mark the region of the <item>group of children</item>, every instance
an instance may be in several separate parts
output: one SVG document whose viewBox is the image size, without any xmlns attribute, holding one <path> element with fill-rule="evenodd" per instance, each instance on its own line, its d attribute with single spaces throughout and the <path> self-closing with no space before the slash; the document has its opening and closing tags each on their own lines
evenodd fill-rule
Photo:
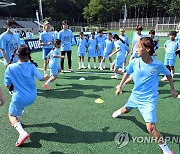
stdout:
<svg viewBox="0 0 180 154">
<path fill-rule="evenodd" d="M 114 68 L 115 74 L 114 78 L 118 79 L 118 74 L 124 74 L 121 83 L 117 87 L 116 95 L 119 95 L 122 91 L 122 87 L 131 74 L 134 82 L 134 87 L 131 95 L 124 107 L 120 108 L 111 115 L 115 118 L 129 112 L 135 108 L 139 109 L 145 121 L 148 132 L 156 139 L 164 154 L 168 154 L 172 153 L 166 144 L 165 141 L 159 140 L 162 136 L 156 128 L 156 108 L 158 97 L 158 85 L 159 81 L 158 78 L 159 74 L 165 74 L 170 84 L 172 94 L 175 99 L 178 95 L 173 85 L 172 76 L 174 75 L 174 71 L 173 67 L 175 63 L 175 52 L 179 45 L 178 41 L 175 41 L 175 32 L 170 32 L 170 40 L 166 41 L 165 46 L 166 55 L 165 66 L 155 58 L 155 51 L 158 47 L 158 40 L 154 38 L 155 32 L 150 30 L 149 37 L 145 37 L 141 34 L 142 28 L 141 26 L 137 26 L 136 33 L 133 38 L 132 44 L 133 52 L 132 52 L 129 65 L 125 68 L 126 62 L 126 58 L 129 52 L 129 43 L 128 39 L 124 34 L 125 30 L 120 28 L 121 35 L 114 34 L 108 33 L 106 38 L 101 31 L 97 32 L 99 37 L 95 38 L 95 32 L 91 33 L 91 37 L 88 41 L 83 37 L 83 33 L 80 33 L 80 38 L 77 42 L 78 47 L 79 65 L 80 68 L 85 68 L 84 63 L 84 55 L 86 50 L 88 53 L 88 67 L 90 70 L 90 58 L 94 57 L 94 64 L 98 55 L 99 69 L 104 69 L 105 67 L 104 63 L 106 58 L 109 58 L 110 62 L 110 68 Z M 19 133 L 19 137 L 16 143 L 16 146 L 20 146 L 29 138 L 29 134 L 24 130 L 19 120 L 19 116 L 21 116 L 25 107 L 32 105 L 37 96 L 37 92 L 34 77 L 41 81 L 48 80 L 42 85 L 45 89 L 50 90 L 49 83 L 54 81 L 57 77 L 58 73 L 61 70 L 59 66 L 59 58 L 63 59 L 64 55 L 60 55 L 59 50 L 61 42 L 58 38 L 52 43 L 51 41 L 44 43 L 42 39 L 41 45 L 48 46 L 44 51 L 45 51 L 44 57 L 47 63 L 49 62 L 50 72 L 50 77 L 45 73 L 44 77 L 38 70 L 36 63 L 32 60 L 28 46 L 22 45 L 15 50 L 14 50 L 12 58 L 9 62 L 13 62 L 13 58 L 17 57 L 18 61 L 7 66 L 4 76 L 4 85 L 8 88 L 14 85 L 13 93 L 9 109 L 9 119 L 12 125 Z M 0 104 L 4 105 L 5 99 L 0 88 Z M 115 61 L 112 63 L 112 57 L 115 53 L 117 55 Z M 95 63 L 93 68 L 96 68 Z M 114 47 L 115 51 L 113 52 Z"/>
</svg>

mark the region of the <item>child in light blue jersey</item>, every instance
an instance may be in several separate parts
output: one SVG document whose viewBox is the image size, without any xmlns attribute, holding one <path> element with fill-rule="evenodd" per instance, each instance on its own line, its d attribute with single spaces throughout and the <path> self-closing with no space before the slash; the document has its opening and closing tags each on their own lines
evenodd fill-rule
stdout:
<svg viewBox="0 0 180 154">
<path fill-rule="evenodd" d="M 115 75 L 114 76 L 110 76 L 112 77 L 110 78 L 119 79 L 119 74 L 123 74 L 124 73 L 123 68 L 124 70 L 123 65 L 124 61 L 125 61 L 127 56 L 129 52 L 129 48 L 122 39 L 121 41 L 119 37 L 116 33 L 115 35 L 114 33 L 113 38 L 115 49 L 115 51 L 108 56 L 111 57 L 116 53 L 117 53 L 115 61 L 113 62 L 113 66 Z"/>
<path fill-rule="evenodd" d="M 143 29 L 143 27 L 138 25 L 136 28 L 136 32 L 133 37 L 132 42 L 132 49 L 131 54 L 130 61 L 134 58 L 138 58 L 138 56 L 136 52 L 137 48 L 137 42 L 140 41 L 138 40 L 144 36 L 141 34 L 141 32 Z"/>
<path fill-rule="evenodd" d="M 97 48 L 97 42 L 95 36 L 95 32 L 91 32 L 91 36 L 88 40 L 88 69 L 91 69 L 90 63 L 90 59 L 93 58 L 94 60 L 94 69 L 96 69 L 96 62 Z"/>
<path fill-rule="evenodd" d="M 4 59 L 4 65 L 8 65 L 8 63 L 9 63 L 14 51 L 20 46 L 20 39 L 19 34 L 12 32 L 14 31 L 13 29 L 16 25 L 15 21 L 11 20 L 7 20 L 6 27 L 7 25 L 7 31 L 1 34 L 0 37 L 0 47 L 2 54 L 2 55 Z M 12 62 L 13 62 L 13 63 L 18 61 L 18 60 L 17 56 L 15 56 Z"/>
<path fill-rule="evenodd" d="M 1 88 L 0 89 L 0 106 L 3 106 L 5 102 L 5 98 Z"/>
<path fill-rule="evenodd" d="M 37 96 L 37 92 L 34 77 L 35 77 L 39 80 L 43 81 L 43 80 L 47 79 L 47 77 L 43 77 L 36 67 L 37 63 L 33 62 L 30 55 L 30 51 L 28 47 L 24 45 L 21 45 L 17 50 L 15 54 L 17 54 L 19 60 L 17 63 L 9 64 L 7 68 L 4 75 L 4 85 L 8 88 L 12 85 L 14 85 L 14 88 L 12 97 L 11 102 L 9 108 L 9 119 L 12 125 L 19 133 L 19 137 L 16 143 L 16 146 L 20 146 L 29 138 L 29 134 L 23 129 L 20 122 L 19 121 L 19 116 L 21 116 L 25 107 L 27 107 L 33 104 Z"/>
<path fill-rule="evenodd" d="M 157 130 L 156 125 L 156 111 L 158 98 L 158 94 L 159 74 L 165 74 L 168 78 L 171 89 L 171 94 L 175 99 L 178 95 L 174 88 L 174 86 L 171 75 L 169 71 L 161 62 L 157 60 L 152 58 L 152 56 L 154 53 L 154 44 L 152 39 L 148 37 L 144 37 L 139 40 L 137 46 L 137 53 L 140 58 L 136 58 L 132 60 L 128 66 L 126 67 L 126 71 L 120 83 L 121 84 L 117 86 L 116 95 L 118 95 L 123 92 L 122 91 L 122 86 L 126 80 L 129 76 L 129 75 L 133 73 L 134 87 L 130 96 L 126 104 L 121 108 L 113 113 L 112 117 L 114 118 L 121 117 L 121 115 L 130 112 L 133 108 L 138 108 L 140 112 L 143 117 L 146 124 L 146 127 L 148 131 L 156 141 L 160 147 L 163 151 L 164 154 L 172 154 L 165 142 L 161 133 Z"/>
<path fill-rule="evenodd" d="M 51 26 L 49 22 L 47 21 L 45 21 L 43 27 L 43 32 L 40 34 L 39 43 L 41 47 L 42 45 L 43 51 L 44 67 L 44 74 L 47 74 L 47 67 L 48 61 L 47 63 L 47 58 L 46 58 L 49 53 L 51 50 L 53 46 L 53 37 L 51 31 L 50 33 L 50 28 Z"/>
<path fill-rule="evenodd" d="M 165 53 L 164 65 L 168 68 L 171 73 L 171 76 L 174 77 L 174 71 L 175 73 L 174 67 L 176 60 L 176 53 L 175 53 L 178 48 L 179 48 L 178 42 L 176 39 L 175 41 L 176 33 L 175 31 L 171 31 L 169 34 L 169 36 L 170 40 L 167 40 L 164 45 Z M 166 76 L 164 76 L 161 80 L 161 81 L 165 81 L 167 80 Z"/>
<path fill-rule="evenodd" d="M 127 35 L 125 35 L 125 29 L 124 28 L 120 28 L 119 30 L 120 34 L 119 37 L 125 42 L 128 47 L 129 47 L 129 39 Z"/>
<path fill-rule="evenodd" d="M 54 40 L 54 47 L 47 56 L 47 60 L 49 61 L 50 74 L 50 78 L 47 80 L 48 81 L 41 86 L 43 87 L 47 90 L 50 90 L 49 84 L 55 80 L 57 79 L 58 75 L 58 74 L 61 70 L 60 65 L 59 67 L 60 62 L 59 64 L 59 58 L 64 58 L 64 56 L 59 55 L 59 53 L 60 43 L 61 43 L 59 39 L 55 39 L 57 40 Z"/>
<path fill-rule="evenodd" d="M 105 69 L 105 59 L 109 57 L 110 66 L 110 70 L 112 70 L 112 58 L 108 56 L 112 53 L 112 52 L 114 48 L 114 42 L 112 40 L 112 33 L 108 32 L 110 33 L 107 33 L 107 39 L 105 41 L 105 46 L 103 55 L 103 59 L 101 60 L 100 69 L 101 70 Z"/>
<path fill-rule="evenodd" d="M 99 65 L 98 69 L 100 69 L 100 64 L 103 57 L 103 55 L 105 44 L 105 40 L 107 39 L 105 35 L 103 35 L 103 31 L 101 30 L 98 31 L 98 36 L 96 37 L 97 43 L 97 53 Z"/>
<path fill-rule="evenodd" d="M 87 41 L 84 37 L 84 36 L 83 32 L 80 32 L 79 35 L 79 39 L 77 40 L 78 54 L 79 59 L 78 60 L 79 65 L 78 69 L 80 70 L 81 69 L 85 69 L 86 67 L 84 65 L 84 59 L 85 53 L 87 49 L 87 44 L 88 46 Z"/>
</svg>

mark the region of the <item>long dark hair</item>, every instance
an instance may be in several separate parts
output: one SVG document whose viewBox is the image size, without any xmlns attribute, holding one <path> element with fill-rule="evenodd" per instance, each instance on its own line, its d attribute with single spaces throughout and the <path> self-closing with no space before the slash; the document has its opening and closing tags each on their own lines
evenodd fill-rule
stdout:
<svg viewBox="0 0 180 154">
<path fill-rule="evenodd" d="M 120 40 L 124 45 L 125 43 L 125 41 L 120 38 L 117 34 L 114 34 L 112 38 L 115 39 Z"/>
<path fill-rule="evenodd" d="M 29 59 L 31 63 L 33 63 L 37 68 L 38 66 L 38 64 L 32 60 L 32 58 L 30 54 L 30 50 L 28 46 L 24 45 L 21 45 L 18 49 L 14 50 L 14 51 L 10 60 L 9 64 L 11 64 L 15 56 L 16 55 L 17 55 L 19 59 L 23 59 L 27 57 L 28 55 L 29 57 Z"/>
</svg>

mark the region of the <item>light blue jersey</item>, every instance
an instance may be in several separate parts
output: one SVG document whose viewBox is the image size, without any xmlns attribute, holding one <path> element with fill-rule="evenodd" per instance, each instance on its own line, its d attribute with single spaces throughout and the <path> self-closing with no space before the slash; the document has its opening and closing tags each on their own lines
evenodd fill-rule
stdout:
<svg viewBox="0 0 180 154">
<path fill-rule="evenodd" d="M 86 48 L 88 44 L 86 39 L 84 37 L 83 39 L 79 38 L 77 41 L 78 53 L 79 54 L 85 54 Z"/>
<path fill-rule="evenodd" d="M 54 41 L 55 39 L 59 39 L 58 38 L 59 33 L 56 31 L 55 31 L 52 33 Z"/>
<path fill-rule="evenodd" d="M 176 55 L 175 52 L 178 48 L 179 47 L 178 42 L 179 41 L 173 40 L 175 41 L 167 40 L 164 45 L 164 47 L 166 47 L 165 55 L 165 59 L 176 59 Z"/>
<path fill-rule="evenodd" d="M 49 59 L 50 57 L 49 66 L 51 68 L 60 66 L 59 65 L 59 58 L 56 58 L 53 56 L 58 55 L 59 55 L 59 49 L 57 48 L 53 49 L 52 49 L 48 55 Z"/>
<path fill-rule="evenodd" d="M 88 57 L 96 57 L 96 55 L 97 43 L 96 38 L 92 39 L 93 38 L 89 38 L 88 41 Z"/>
<path fill-rule="evenodd" d="M 129 45 L 129 40 L 128 36 L 124 35 L 125 36 L 119 35 L 120 38 L 125 42 L 128 47 Z"/>
<path fill-rule="evenodd" d="M 105 41 L 105 45 L 103 57 L 106 58 L 109 56 L 114 48 L 114 42 L 111 40 L 106 39 Z"/>
<path fill-rule="evenodd" d="M 99 56 L 103 56 L 103 53 L 105 45 L 105 40 L 108 38 L 104 35 L 100 36 L 102 37 L 98 36 L 96 37 L 98 49 L 97 54 Z"/>
<path fill-rule="evenodd" d="M 45 32 L 45 31 L 41 33 L 40 36 L 39 41 L 40 39 L 43 43 L 52 42 L 53 42 L 53 37 L 51 32 Z M 51 44 L 47 45 L 41 47 L 44 49 L 47 48 L 51 48 L 54 46 Z"/>
<path fill-rule="evenodd" d="M 58 76 L 58 72 L 60 68 L 59 63 L 60 63 L 59 60 L 60 62 L 59 58 L 56 58 L 53 56 L 58 55 L 59 55 L 59 49 L 57 48 L 53 49 L 55 50 L 51 50 L 47 57 L 51 58 L 50 59 L 49 64 L 50 71 L 50 75 Z"/>
<path fill-rule="evenodd" d="M 141 38 L 145 36 L 141 35 L 143 34 L 139 35 L 136 33 L 135 33 L 132 40 L 133 50 L 133 55 L 136 55 L 137 46 L 137 43 L 140 39 Z M 138 58 L 136 56 L 134 57 Z"/>
<path fill-rule="evenodd" d="M 175 39 L 178 39 L 176 40 L 180 41 L 180 32 L 178 32 Z"/>
<path fill-rule="evenodd" d="M 120 50 L 117 54 L 117 57 L 115 58 L 117 58 L 119 62 L 124 62 L 125 58 L 125 56 L 127 52 L 129 49 L 129 47 L 125 44 L 120 41 L 121 40 L 118 40 L 114 42 L 114 45 L 116 50 L 120 48 Z"/>
<path fill-rule="evenodd" d="M 43 77 L 36 67 L 35 65 L 30 62 L 16 62 L 18 63 L 11 64 L 8 66 L 5 72 L 4 77 L 4 85 L 7 86 L 14 85 L 14 88 L 10 106 L 9 109 L 9 111 L 10 115 L 19 116 L 21 115 L 24 108 L 25 107 L 30 105 L 35 101 L 37 94 L 37 92 L 34 77 L 35 77 L 39 80 L 41 80 Z"/>
<path fill-rule="evenodd" d="M 133 88 L 131 96 L 132 97 L 137 101 L 139 101 L 139 103 L 150 102 L 155 102 L 157 101 L 158 93 L 159 75 L 159 74 L 170 75 L 170 73 L 168 69 L 159 61 L 155 59 L 153 59 L 153 62 L 149 64 L 144 63 L 141 57 L 140 58 L 136 58 L 132 60 L 128 66 L 126 68 L 126 72 L 127 74 L 131 74 L 133 73 L 134 88 Z"/>
<path fill-rule="evenodd" d="M 15 33 L 11 34 L 7 32 L 5 32 L 1 34 L 0 37 L 0 48 L 4 50 L 8 60 L 9 62 L 11 58 L 13 53 L 20 45 L 20 39 L 19 34 Z M 17 56 L 15 56 L 13 62 L 17 62 L 18 59 Z"/>
<path fill-rule="evenodd" d="M 72 49 L 71 44 L 73 36 L 72 31 L 68 29 L 66 30 L 63 29 L 59 32 L 58 39 L 60 39 L 61 43 L 61 51 L 71 51 Z"/>
<path fill-rule="evenodd" d="M 124 107 L 128 109 L 131 109 L 138 108 L 146 123 L 156 123 L 156 112 L 158 97 L 158 96 L 159 74 L 170 75 L 170 73 L 168 69 L 159 61 L 155 59 L 153 59 L 152 63 L 148 64 L 143 61 L 141 57 L 140 58 L 136 58 L 132 60 L 128 66 L 126 68 L 126 73 L 130 75 L 131 74 L 132 74 L 134 82 L 134 87 L 130 96 Z"/>
</svg>

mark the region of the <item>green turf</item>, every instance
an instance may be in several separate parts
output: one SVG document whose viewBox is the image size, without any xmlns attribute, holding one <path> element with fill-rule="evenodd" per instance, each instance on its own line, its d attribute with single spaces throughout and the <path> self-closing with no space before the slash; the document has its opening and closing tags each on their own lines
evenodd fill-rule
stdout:
<svg viewBox="0 0 180 154">
<path fill-rule="evenodd" d="M 110 74 L 106 75 L 102 75 L 92 74 L 94 72 L 101 72 L 92 70 L 91 69 L 91 74 L 84 74 L 70 73 L 60 74 L 57 80 L 51 84 L 52 91 L 45 91 L 41 86 L 43 82 L 37 81 L 38 97 L 33 105 L 26 109 L 21 119 L 26 131 L 30 133 L 31 139 L 20 148 L 15 148 L 15 143 L 18 137 L 18 132 L 10 126 L 7 115 L 11 97 L 8 93 L 7 89 L 3 88 L 6 98 L 6 104 L 0 108 L 0 132 L 1 136 L 0 149 L 0 153 L 5 154 L 28 154 L 32 153 L 39 154 L 58 154 L 65 153 L 69 154 L 76 153 L 87 154 L 91 153 L 96 154 L 116 154 L 120 153 L 125 154 L 160 154 L 162 153 L 159 147 L 154 143 L 133 143 L 131 138 L 129 144 L 122 148 L 118 148 L 114 141 L 115 135 L 119 132 L 127 131 L 131 137 L 141 136 L 143 137 L 150 136 L 146 131 L 143 119 L 137 109 L 119 119 L 113 119 L 111 116 L 112 112 L 125 104 L 130 94 L 134 84 L 129 84 L 123 88 L 125 92 L 123 95 L 115 96 L 115 87 L 120 81 L 110 79 Z M 157 128 L 166 136 L 180 136 L 180 131 L 179 126 L 180 122 L 179 109 L 179 100 L 172 98 L 170 92 L 168 83 L 160 82 L 159 91 L 160 92 L 157 113 Z M 163 61 L 164 53 L 162 46 L 167 38 L 160 38 L 160 48 L 157 52 L 158 56 L 157 58 Z M 36 52 L 32 54 L 33 59 L 37 62 L 42 69 L 43 64 L 41 52 Z M 78 62 L 77 61 L 77 48 L 73 46 L 73 70 L 77 71 Z M 173 149 L 178 154 L 180 150 L 180 145 L 176 143 L 168 142 L 169 147 Z M 0 63 L 1 74 L 0 72 L 0 85 L 3 86 L 3 74 L 5 67 Z M 177 90 L 180 89 L 180 80 L 178 74 L 175 77 L 175 86 Z M 93 101 L 98 98 L 102 98 L 105 102 L 102 104 L 97 104 Z M 177 59 L 176 68 L 176 72 L 180 74 L 180 68 L 179 59 Z M 85 77 L 86 81 L 79 81 L 79 77 Z M 126 34 L 132 38 L 132 30 Z M 87 56 L 85 65 L 87 65 Z M 66 59 L 64 63 L 68 63 Z M 109 72 L 107 69 L 105 72 Z"/>
</svg>

